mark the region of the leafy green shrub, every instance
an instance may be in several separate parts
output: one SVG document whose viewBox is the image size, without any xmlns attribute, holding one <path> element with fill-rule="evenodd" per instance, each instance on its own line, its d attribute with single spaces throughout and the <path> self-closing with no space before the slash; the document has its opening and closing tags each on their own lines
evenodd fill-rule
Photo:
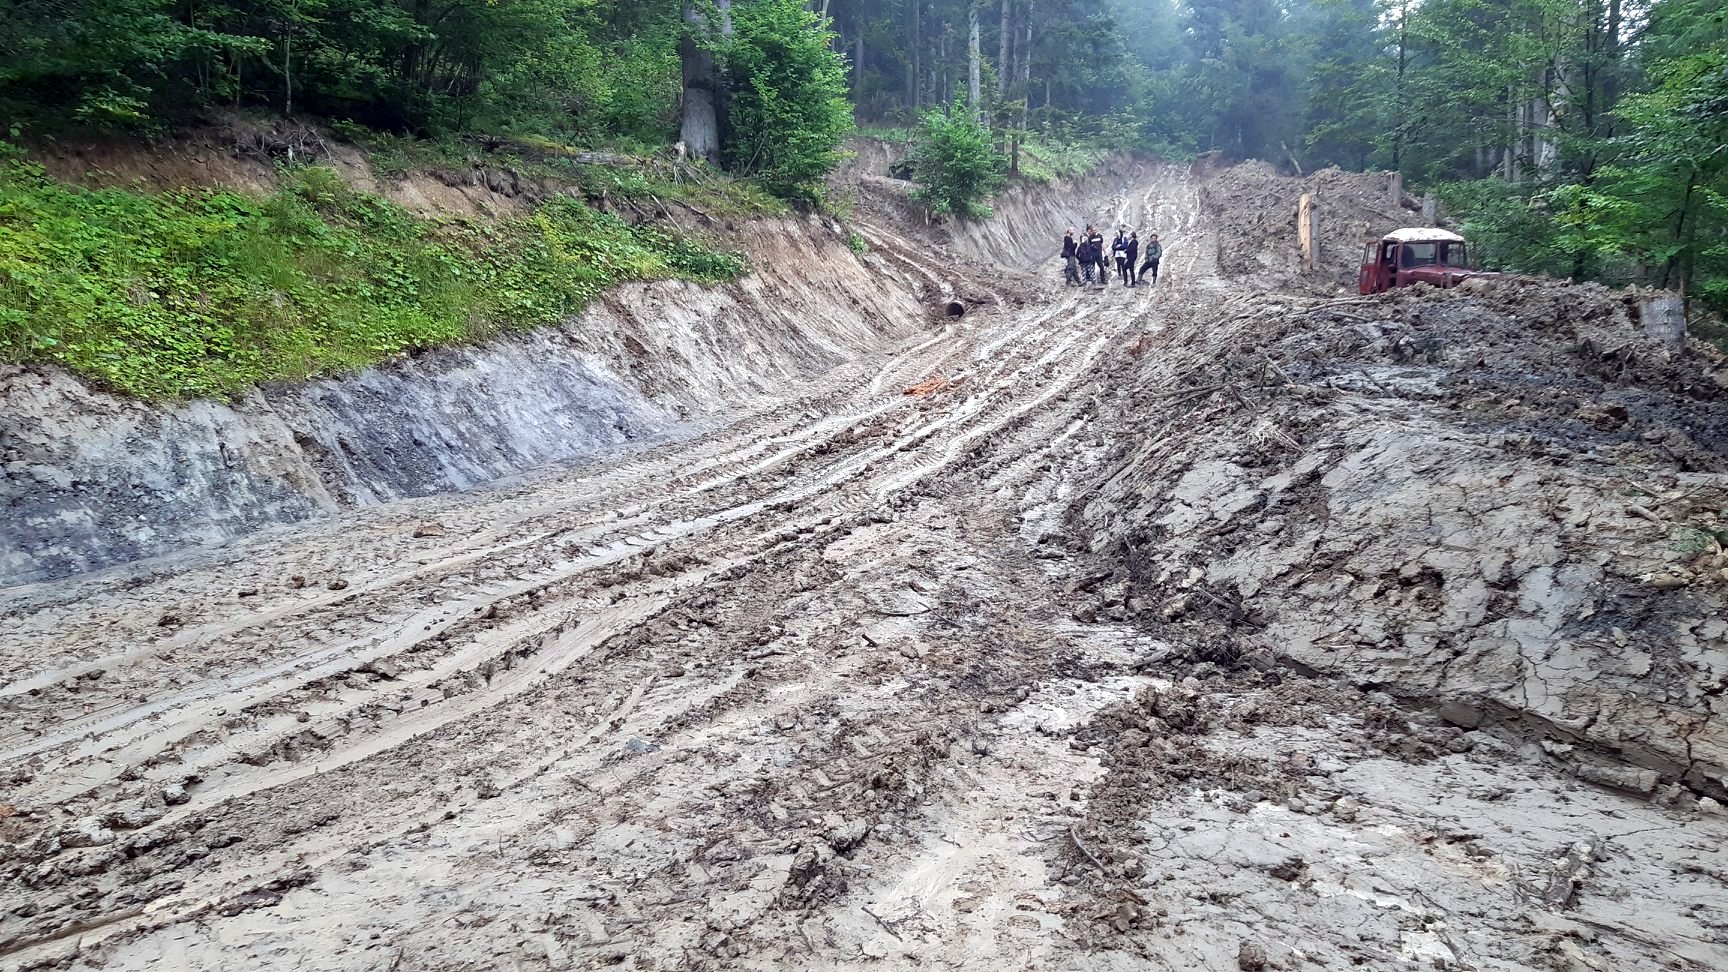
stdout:
<svg viewBox="0 0 1728 972">
<path fill-rule="evenodd" d="M 632 227 L 571 197 L 558 197 L 531 214 L 498 224 L 425 221 L 378 197 L 352 190 L 331 169 L 292 169 L 278 193 L 262 198 L 222 191 L 147 194 L 115 189 L 91 190 L 61 184 L 0 143 L 0 360 L 57 364 L 109 388 L 147 398 L 237 396 L 259 382 L 297 379 L 367 366 L 408 350 L 558 322 L 579 311 L 606 288 L 622 281 L 674 277 L 718 282 L 744 273 L 744 261 L 650 227 Z"/>
<path fill-rule="evenodd" d="M 986 219 L 992 212 L 986 201 L 1006 185 L 1007 158 L 995 148 L 988 132 L 958 100 L 950 112 L 930 111 L 921 120 L 912 153 L 913 176 L 918 185 L 913 195 L 936 213 Z"/>
<path fill-rule="evenodd" d="M 861 255 L 867 253 L 870 247 L 867 241 L 859 234 L 855 232 L 849 232 L 847 242 L 848 248 L 855 254 Z"/>
<path fill-rule="evenodd" d="M 757 177 L 772 194 L 794 202 L 819 203 L 822 179 L 841 161 L 839 146 L 853 128 L 853 110 L 846 97 L 845 61 L 830 48 L 834 37 L 799 0 L 751 0 L 736 9 L 735 35 L 727 51 L 729 82 L 727 157 L 733 171 Z"/>
</svg>

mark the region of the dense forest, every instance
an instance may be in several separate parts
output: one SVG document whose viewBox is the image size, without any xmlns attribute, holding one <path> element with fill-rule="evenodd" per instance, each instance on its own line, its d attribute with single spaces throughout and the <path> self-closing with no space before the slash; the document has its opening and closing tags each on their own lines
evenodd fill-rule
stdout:
<svg viewBox="0 0 1728 972">
<path fill-rule="evenodd" d="M 964 104 L 963 121 L 986 129 L 1005 169 L 1016 167 L 1023 142 L 1266 159 L 1292 171 L 1331 165 L 1402 170 L 1411 186 L 1437 191 L 1499 266 L 1563 276 L 1674 287 L 1721 311 L 1728 299 L 1728 4 L 1710 0 L 797 0 L 8 0 L 0 12 L 0 109 L 26 136 L 71 124 L 157 132 L 224 110 L 301 114 L 424 139 L 480 133 L 649 150 L 677 143 L 789 198 L 808 200 L 849 125 L 932 128 L 927 113 Z"/>
</svg>

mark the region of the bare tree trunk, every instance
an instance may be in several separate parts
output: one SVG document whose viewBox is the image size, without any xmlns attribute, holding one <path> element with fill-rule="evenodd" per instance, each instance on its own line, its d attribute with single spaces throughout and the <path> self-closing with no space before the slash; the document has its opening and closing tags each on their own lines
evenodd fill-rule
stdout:
<svg viewBox="0 0 1728 972">
<path fill-rule="evenodd" d="M 935 78 L 934 83 L 942 105 L 947 106 L 951 104 L 953 99 L 953 87 L 950 74 L 949 51 L 949 43 L 952 32 L 952 24 L 944 22 L 942 26 L 942 32 L 939 40 L 938 61 L 932 72 Z"/>
<path fill-rule="evenodd" d="M 1012 8 L 1010 0 L 1001 0 L 1000 6 L 999 51 L 997 66 L 997 77 L 996 94 L 999 102 L 1005 99 L 1010 79 L 1013 75 L 1013 68 L 1010 62 L 1012 32 L 1011 13 Z"/>
<path fill-rule="evenodd" d="M 969 61 L 968 84 L 968 105 L 974 120 L 982 120 L 981 61 L 981 43 L 980 16 L 978 6 L 974 2 L 969 11 L 969 32 L 968 53 Z"/>
<path fill-rule="evenodd" d="M 685 35 L 680 45 L 684 85 L 681 137 L 685 152 L 691 157 L 717 164 L 722 156 L 719 129 L 718 92 L 719 70 L 714 57 L 699 41 L 699 36 L 710 29 L 706 16 L 691 1 L 684 4 Z M 726 21 L 722 29 L 729 28 L 729 1 L 721 7 Z"/>
<path fill-rule="evenodd" d="M 1394 169 L 1401 169 L 1407 112 L 1406 105 L 1406 78 L 1408 63 L 1408 54 L 1407 31 L 1409 20 L 1409 4 L 1406 0 L 1399 6 L 1398 45 L 1395 98 L 1396 102 L 1395 114 L 1398 120 L 1394 135 L 1392 155 L 1392 164 Z"/>
<path fill-rule="evenodd" d="M 1019 171 L 1020 150 L 1028 129 L 1029 121 L 1031 60 L 1033 49 L 1033 8 L 1036 0 L 1027 0 L 1023 14 L 1023 30 L 1018 55 L 1018 89 L 1020 100 L 1019 132 L 1013 143 L 1011 157 L 1011 170 L 1017 175 Z M 1048 103 L 1048 81 L 1046 93 Z"/>
<path fill-rule="evenodd" d="M 908 0 L 909 14 L 907 21 L 908 39 L 906 96 L 908 105 L 915 109 L 923 105 L 921 87 L 922 75 L 921 52 L 921 0 Z"/>
<path fill-rule="evenodd" d="M 293 112 L 292 91 L 292 46 L 293 28 L 291 23 L 284 38 L 284 117 L 291 117 Z"/>
<path fill-rule="evenodd" d="M 283 52 L 284 106 L 283 112 L 284 117 L 291 117 L 293 112 L 292 41 L 298 19 L 298 2 L 290 4 L 288 18 L 284 25 Z"/>
<path fill-rule="evenodd" d="M 1516 89 L 1509 89 L 1507 95 L 1508 129 L 1505 154 L 1503 160 L 1503 179 L 1510 184 L 1517 184 L 1519 180 L 1517 157 L 1520 128 L 1520 100 Z"/>
<path fill-rule="evenodd" d="M 1613 112 L 1618 102 L 1620 69 L 1622 18 L 1622 0 L 1610 0 L 1609 4 L 1606 43 L 1608 63 L 1604 70 L 1604 78 L 1602 86 L 1603 97 L 1600 112 L 1606 116 Z"/>
</svg>

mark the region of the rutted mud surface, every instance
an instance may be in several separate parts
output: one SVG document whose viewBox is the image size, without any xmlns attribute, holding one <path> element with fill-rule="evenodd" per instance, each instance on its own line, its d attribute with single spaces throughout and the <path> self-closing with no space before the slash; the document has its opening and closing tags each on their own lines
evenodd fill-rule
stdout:
<svg viewBox="0 0 1728 972">
<path fill-rule="evenodd" d="M 1708 533 L 1723 466 L 1720 389 L 1696 358 L 1663 358 L 1565 293 L 1548 309 L 1490 293 L 1319 305 L 1225 286 L 1195 177 L 1151 169 L 1097 210 L 1165 236 L 1167 288 L 1084 292 L 938 260 L 885 224 L 864 225 L 871 260 L 936 294 L 964 294 L 973 313 L 846 365 L 693 439 L 471 495 L 398 502 L 239 542 L 222 554 L 14 593 L 0 653 L 0 960 L 8 967 L 371 969 L 1188 968 L 1708 969 L 1728 966 L 1728 824 L 1708 798 L 1724 656 L 1712 551 L 1683 552 L 1615 511 L 1634 504 L 1670 526 Z M 1484 683 L 1496 651 L 1527 659 L 1559 710 Z M 1552 378 L 1509 389 L 1550 353 L 1517 358 L 1527 314 L 1554 320 Z M 1676 752 L 1663 729 L 1690 713 L 1692 753 L 1642 793 L 1643 754 Z M 1547 729 L 1610 696 L 1640 701 L 1637 712 L 1602 708 L 1571 744 Z M 1642 500 L 1598 482 L 1637 470 Z M 1360 644 L 1340 658 L 1331 616 Z M 1573 590 L 1566 569 L 1599 573 Z"/>
</svg>

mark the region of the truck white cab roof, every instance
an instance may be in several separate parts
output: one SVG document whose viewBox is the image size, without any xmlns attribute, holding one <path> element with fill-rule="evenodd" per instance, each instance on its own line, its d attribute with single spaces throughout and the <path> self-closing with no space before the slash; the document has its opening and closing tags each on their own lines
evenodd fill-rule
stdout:
<svg viewBox="0 0 1728 972">
<path fill-rule="evenodd" d="M 1414 227 L 1394 230 L 1383 237 L 1383 241 L 1398 243 L 1421 242 L 1466 242 L 1462 236 L 1442 229 L 1430 227 L 1425 228 Z"/>
</svg>

